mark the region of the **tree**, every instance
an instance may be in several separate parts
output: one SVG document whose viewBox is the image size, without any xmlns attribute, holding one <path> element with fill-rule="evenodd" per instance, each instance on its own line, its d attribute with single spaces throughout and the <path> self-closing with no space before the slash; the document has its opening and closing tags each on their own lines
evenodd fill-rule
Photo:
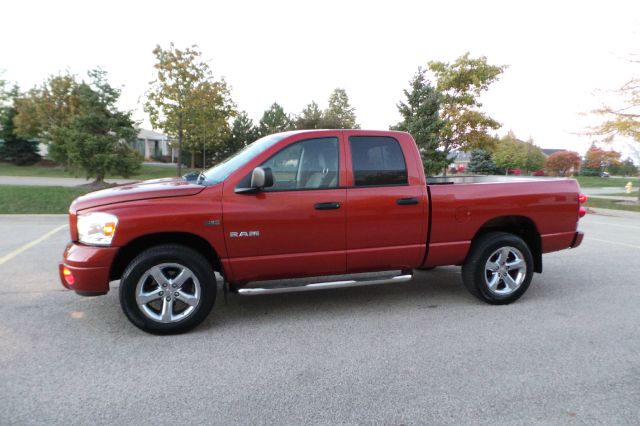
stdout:
<svg viewBox="0 0 640 426">
<path fill-rule="evenodd" d="M 488 64 L 486 57 L 473 58 L 467 53 L 450 63 L 433 61 L 428 64 L 430 70 L 436 76 L 436 87 L 443 95 L 441 106 L 440 117 L 445 121 L 445 125 L 440 134 L 442 149 L 448 153 L 454 150 L 468 151 L 476 148 L 489 149 L 495 141 L 489 132 L 500 127 L 498 122 L 480 110 L 482 106 L 479 100 L 480 95 L 487 90 L 491 84 L 498 80 L 501 73 L 505 70 L 506 66 L 496 66 Z"/>
<path fill-rule="evenodd" d="M 253 122 L 245 111 L 243 111 L 237 115 L 233 122 L 232 129 L 228 140 L 225 145 L 226 151 L 216 158 L 218 161 L 238 151 L 254 141 L 258 138 L 258 131 Z"/>
<path fill-rule="evenodd" d="M 409 132 L 414 138 L 419 149 L 426 175 L 433 175 L 441 172 L 450 162 L 447 158 L 448 153 L 440 149 L 440 143 L 439 136 L 444 124 L 439 115 L 441 95 L 430 82 L 426 79 L 424 70 L 419 67 L 418 71 L 410 81 L 410 88 L 403 91 L 407 102 L 399 102 L 397 106 L 403 120 L 391 129 Z"/>
<path fill-rule="evenodd" d="M 4 145 L 0 145 L 0 160 L 6 161 L 18 165 L 28 165 L 36 163 L 41 158 L 38 152 L 37 142 L 27 140 L 16 135 L 15 130 L 14 119 L 17 114 L 17 110 L 12 106 L 0 106 L 0 139 L 4 141 Z M 18 89 L 16 86 L 12 92 L 14 99 L 18 94 Z"/>
<path fill-rule="evenodd" d="M 225 81 L 215 81 L 210 78 L 201 82 L 190 92 L 185 101 L 184 131 L 185 137 L 183 144 L 184 149 L 191 154 L 191 167 L 195 169 L 195 158 L 197 153 L 202 153 L 202 167 L 206 166 L 206 155 L 209 151 L 209 157 L 214 159 L 223 156 L 228 149 L 224 145 L 229 139 L 231 128 L 229 124 L 230 118 L 235 115 L 235 106 L 231 99 L 230 91 Z"/>
<path fill-rule="evenodd" d="M 631 158 L 626 158 L 625 160 L 616 164 L 609 165 L 609 170 L 611 174 L 625 176 L 634 176 L 638 175 L 638 167 L 636 166 Z"/>
<path fill-rule="evenodd" d="M 332 129 L 356 129 L 360 128 L 355 115 L 355 108 L 350 105 L 348 96 L 345 90 L 341 88 L 336 88 L 329 97 L 328 107 L 324 112 L 323 123 L 322 127 Z"/>
<path fill-rule="evenodd" d="M 139 169 L 143 158 L 127 144 L 135 141 L 136 133 L 130 112 L 119 111 L 116 106 L 121 90 L 112 87 L 107 81 L 105 72 L 98 69 L 88 72 L 90 81 L 76 81 L 75 77 L 70 75 L 51 77 L 40 87 L 36 87 L 16 101 L 17 115 L 14 120 L 18 135 L 25 137 L 34 137 L 49 145 L 49 153 L 55 161 L 62 163 L 66 168 L 75 171 L 83 170 L 87 178 L 95 178 L 95 183 L 102 183 L 106 175 L 110 173 L 128 177 Z"/>
<path fill-rule="evenodd" d="M 495 146 L 493 156 L 495 163 L 499 168 L 504 169 L 506 174 L 513 169 L 522 169 L 528 172 L 544 168 L 545 156 L 541 149 L 535 146 L 531 138 L 526 142 L 519 140 L 511 130 L 508 134 L 501 138 Z"/>
<path fill-rule="evenodd" d="M 275 101 L 264 113 L 259 123 L 259 132 L 260 136 L 266 136 L 272 134 L 292 129 L 291 128 L 291 118 L 285 113 L 283 108 Z"/>
<path fill-rule="evenodd" d="M 166 50 L 157 45 L 153 52 L 156 58 L 156 63 L 154 67 L 157 71 L 156 79 L 150 83 L 151 87 L 147 93 L 147 100 L 145 104 L 145 111 L 149 113 L 151 124 L 157 128 L 161 128 L 168 134 L 177 138 L 178 144 L 178 164 L 177 175 L 181 176 L 182 156 L 182 146 L 185 134 L 185 129 L 188 114 L 194 112 L 190 102 L 194 97 L 193 93 L 200 84 L 210 78 L 210 71 L 208 65 L 201 60 L 201 53 L 195 45 L 183 50 L 177 49 L 172 42 Z"/>
<path fill-rule="evenodd" d="M 621 164 L 620 160 L 621 154 L 613 150 L 607 150 L 597 147 L 595 143 L 592 143 L 591 147 L 587 150 L 584 161 L 582 165 L 581 172 L 582 175 L 587 175 L 598 176 L 601 172 L 609 169 L 612 165 L 615 166 Z"/>
<path fill-rule="evenodd" d="M 294 127 L 301 130 L 306 129 L 319 129 L 324 127 L 324 115 L 315 101 L 312 101 L 308 106 L 304 108 L 299 116 L 297 116 L 294 122 Z"/>
<path fill-rule="evenodd" d="M 496 165 L 492 159 L 490 153 L 484 150 L 480 149 L 475 149 L 471 152 L 471 156 L 468 168 L 472 172 L 474 173 L 491 174 L 496 172 Z"/>
<path fill-rule="evenodd" d="M 579 167 L 581 162 L 580 156 L 576 152 L 570 151 L 560 151 L 551 155 L 546 159 L 545 166 L 546 170 L 551 174 L 552 174 L 564 177 Z"/>
</svg>

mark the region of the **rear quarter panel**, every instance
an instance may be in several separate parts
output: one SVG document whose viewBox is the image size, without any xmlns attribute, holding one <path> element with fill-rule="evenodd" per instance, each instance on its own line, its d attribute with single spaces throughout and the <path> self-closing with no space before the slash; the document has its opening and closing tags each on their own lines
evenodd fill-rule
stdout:
<svg viewBox="0 0 640 426">
<path fill-rule="evenodd" d="M 579 187 L 576 181 L 571 179 L 538 180 L 441 185 L 430 185 L 432 212 L 430 243 L 429 250 L 425 266 L 462 264 L 468 253 L 472 240 L 483 225 L 493 219 L 506 216 L 521 216 L 529 219 L 534 223 L 541 238 L 543 252 L 550 252 L 570 247 L 576 230 L 578 221 Z"/>
</svg>

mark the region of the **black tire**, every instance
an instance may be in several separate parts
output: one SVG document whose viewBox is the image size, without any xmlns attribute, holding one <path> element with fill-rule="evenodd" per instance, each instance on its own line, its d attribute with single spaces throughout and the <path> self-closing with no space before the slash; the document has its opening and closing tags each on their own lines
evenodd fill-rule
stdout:
<svg viewBox="0 0 640 426">
<path fill-rule="evenodd" d="M 119 291 L 120 304 L 126 316 L 136 327 L 153 334 L 175 334 L 187 331 L 198 325 L 207 317 L 215 302 L 217 287 L 216 277 L 210 264 L 200 253 L 186 246 L 175 244 L 167 244 L 150 248 L 138 255 L 126 268 L 121 279 Z M 152 295 L 149 302 L 142 305 L 138 305 L 137 294 L 141 297 Z M 187 280 L 178 285 L 182 272 Z M 161 274 L 160 279 L 154 274 L 159 270 Z M 169 311 L 168 318 L 162 315 Z M 164 287 L 158 281 L 163 281 Z"/>
<path fill-rule="evenodd" d="M 435 266 L 431 266 L 429 267 L 422 267 L 414 268 L 415 270 L 422 271 L 430 271 L 435 269 L 437 267 Z"/>
<path fill-rule="evenodd" d="M 503 232 L 494 232 L 483 235 L 473 242 L 470 252 L 462 268 L 462 278 L 465 286 L 470 293 L 479 299 L 490 304 L 500 305 L 512 303 L 518 299 L 527 291 L 532 279 L 534 266 L 532 254 L 528 246 L 522 239 L 515 235 Z M 519 266 L 523 264 L 517 261 L 519 257 L 523 261 L 524 271 Z"/>
</svg>

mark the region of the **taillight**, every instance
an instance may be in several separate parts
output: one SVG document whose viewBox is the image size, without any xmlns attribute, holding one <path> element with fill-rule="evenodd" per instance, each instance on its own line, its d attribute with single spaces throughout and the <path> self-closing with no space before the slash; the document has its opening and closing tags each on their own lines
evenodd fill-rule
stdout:
<svg viewBox="0 0 640 426">
<path fill-rule="evenodd" d="M 68 285 L 72 285 L 75 283 L 75 279 L 72 273 L 68 268 L 64 267 L 63 268 L 62 273 L 65 281 Z"/>
<path fill-rule="evenodd" d="M 579 219 L 585 216 L 587 212 L 586 208 L 582 206 L 580 206 L 578 212 Z M 585 194 L 579 194 L 578 199 L 579 203 L 582 204 L 586 202 L 588 198 Z"/>
</svg>

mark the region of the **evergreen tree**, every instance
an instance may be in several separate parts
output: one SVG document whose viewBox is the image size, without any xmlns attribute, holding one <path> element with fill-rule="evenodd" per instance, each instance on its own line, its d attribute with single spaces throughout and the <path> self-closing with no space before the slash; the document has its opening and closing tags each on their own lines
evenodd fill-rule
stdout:
<svg viewBox="0 0 640 426">
<path fill-rule="evenodd" d="M 12 106 L 2 108 L 2 114 L 0 114 L 0 139 L 4 140 L 4 144 L 0 146 L 0 160 L 9 162 L 18 165 L 30 165 L 35 163 L 40 160 L 37 143 L 17 136 L 15 133 L 14 119 L 17 113 L 16 109 Z M 17 93 L 17 87 L 14 92 L 14 97 Z"/>
<path fill-rule="evenodd" d="M 296 129 L 318 129 L 323 128 L 324 124 L 324 115 L 315 101 L 313 101 L 305 107 L 299 116 L 295 120 L 294 125 Z"/>
<path fill-rule="evenodd" d="M 255 141 L 258 137 L 258 130 L 255 126 L 252 119 L 248 117 L 248 114 L 244 111 L 240 112 L 233 121 L 231 133 L 225 147 L 225 152 L 221 154 L 217 160 L 221 160 L 227 156 L 232 154 L 242 149 L 249 144 Z"/>
<path fill-rule="evenodd" d="M 439 137 L 444 124 L 439 115 L 441 96 L 434 86 L 426 79 L 424 70 L 419 68 L 417 73 L 410 82 L 410 88 L 403 91 L 407 102 L 399 102 L 397 106 L 403 120 L 395 126 L 391 126 L 393 130 L 407 131 L 413 136 L 419 149 L 426 174 L 431 175 L 440 173 L 451 162 L 447 157 L 450 152 L 440 149 Z"/>
<path fill-rule="evenodd" d="M 259 134 L 261 137 L 291 129 L 291 118 L 285 113 L 283 108 L 276 102 L 274 102 L 269 109 L 265 111 L 259 123 Z"/>
<path fill-rule="evenodd" d="M 355 108 L 350 105 L 349 98 L 345 90 L 337 87 L 329 97 L 328 107 L 324 112 L 323 122 L 321 127 L 329 129 L 358 129 L 361 127 L 357 123 L 355 112 Z"/>
<path fill-rule="evenodd" d="M 471 157 L 468 168 L 472 173 L 492 174 L 496 172 L 496 166 L 491 157 L 491 154 L 486 151 L 482 149 L 476 149 L 471 152 Z"/>
</svg>

